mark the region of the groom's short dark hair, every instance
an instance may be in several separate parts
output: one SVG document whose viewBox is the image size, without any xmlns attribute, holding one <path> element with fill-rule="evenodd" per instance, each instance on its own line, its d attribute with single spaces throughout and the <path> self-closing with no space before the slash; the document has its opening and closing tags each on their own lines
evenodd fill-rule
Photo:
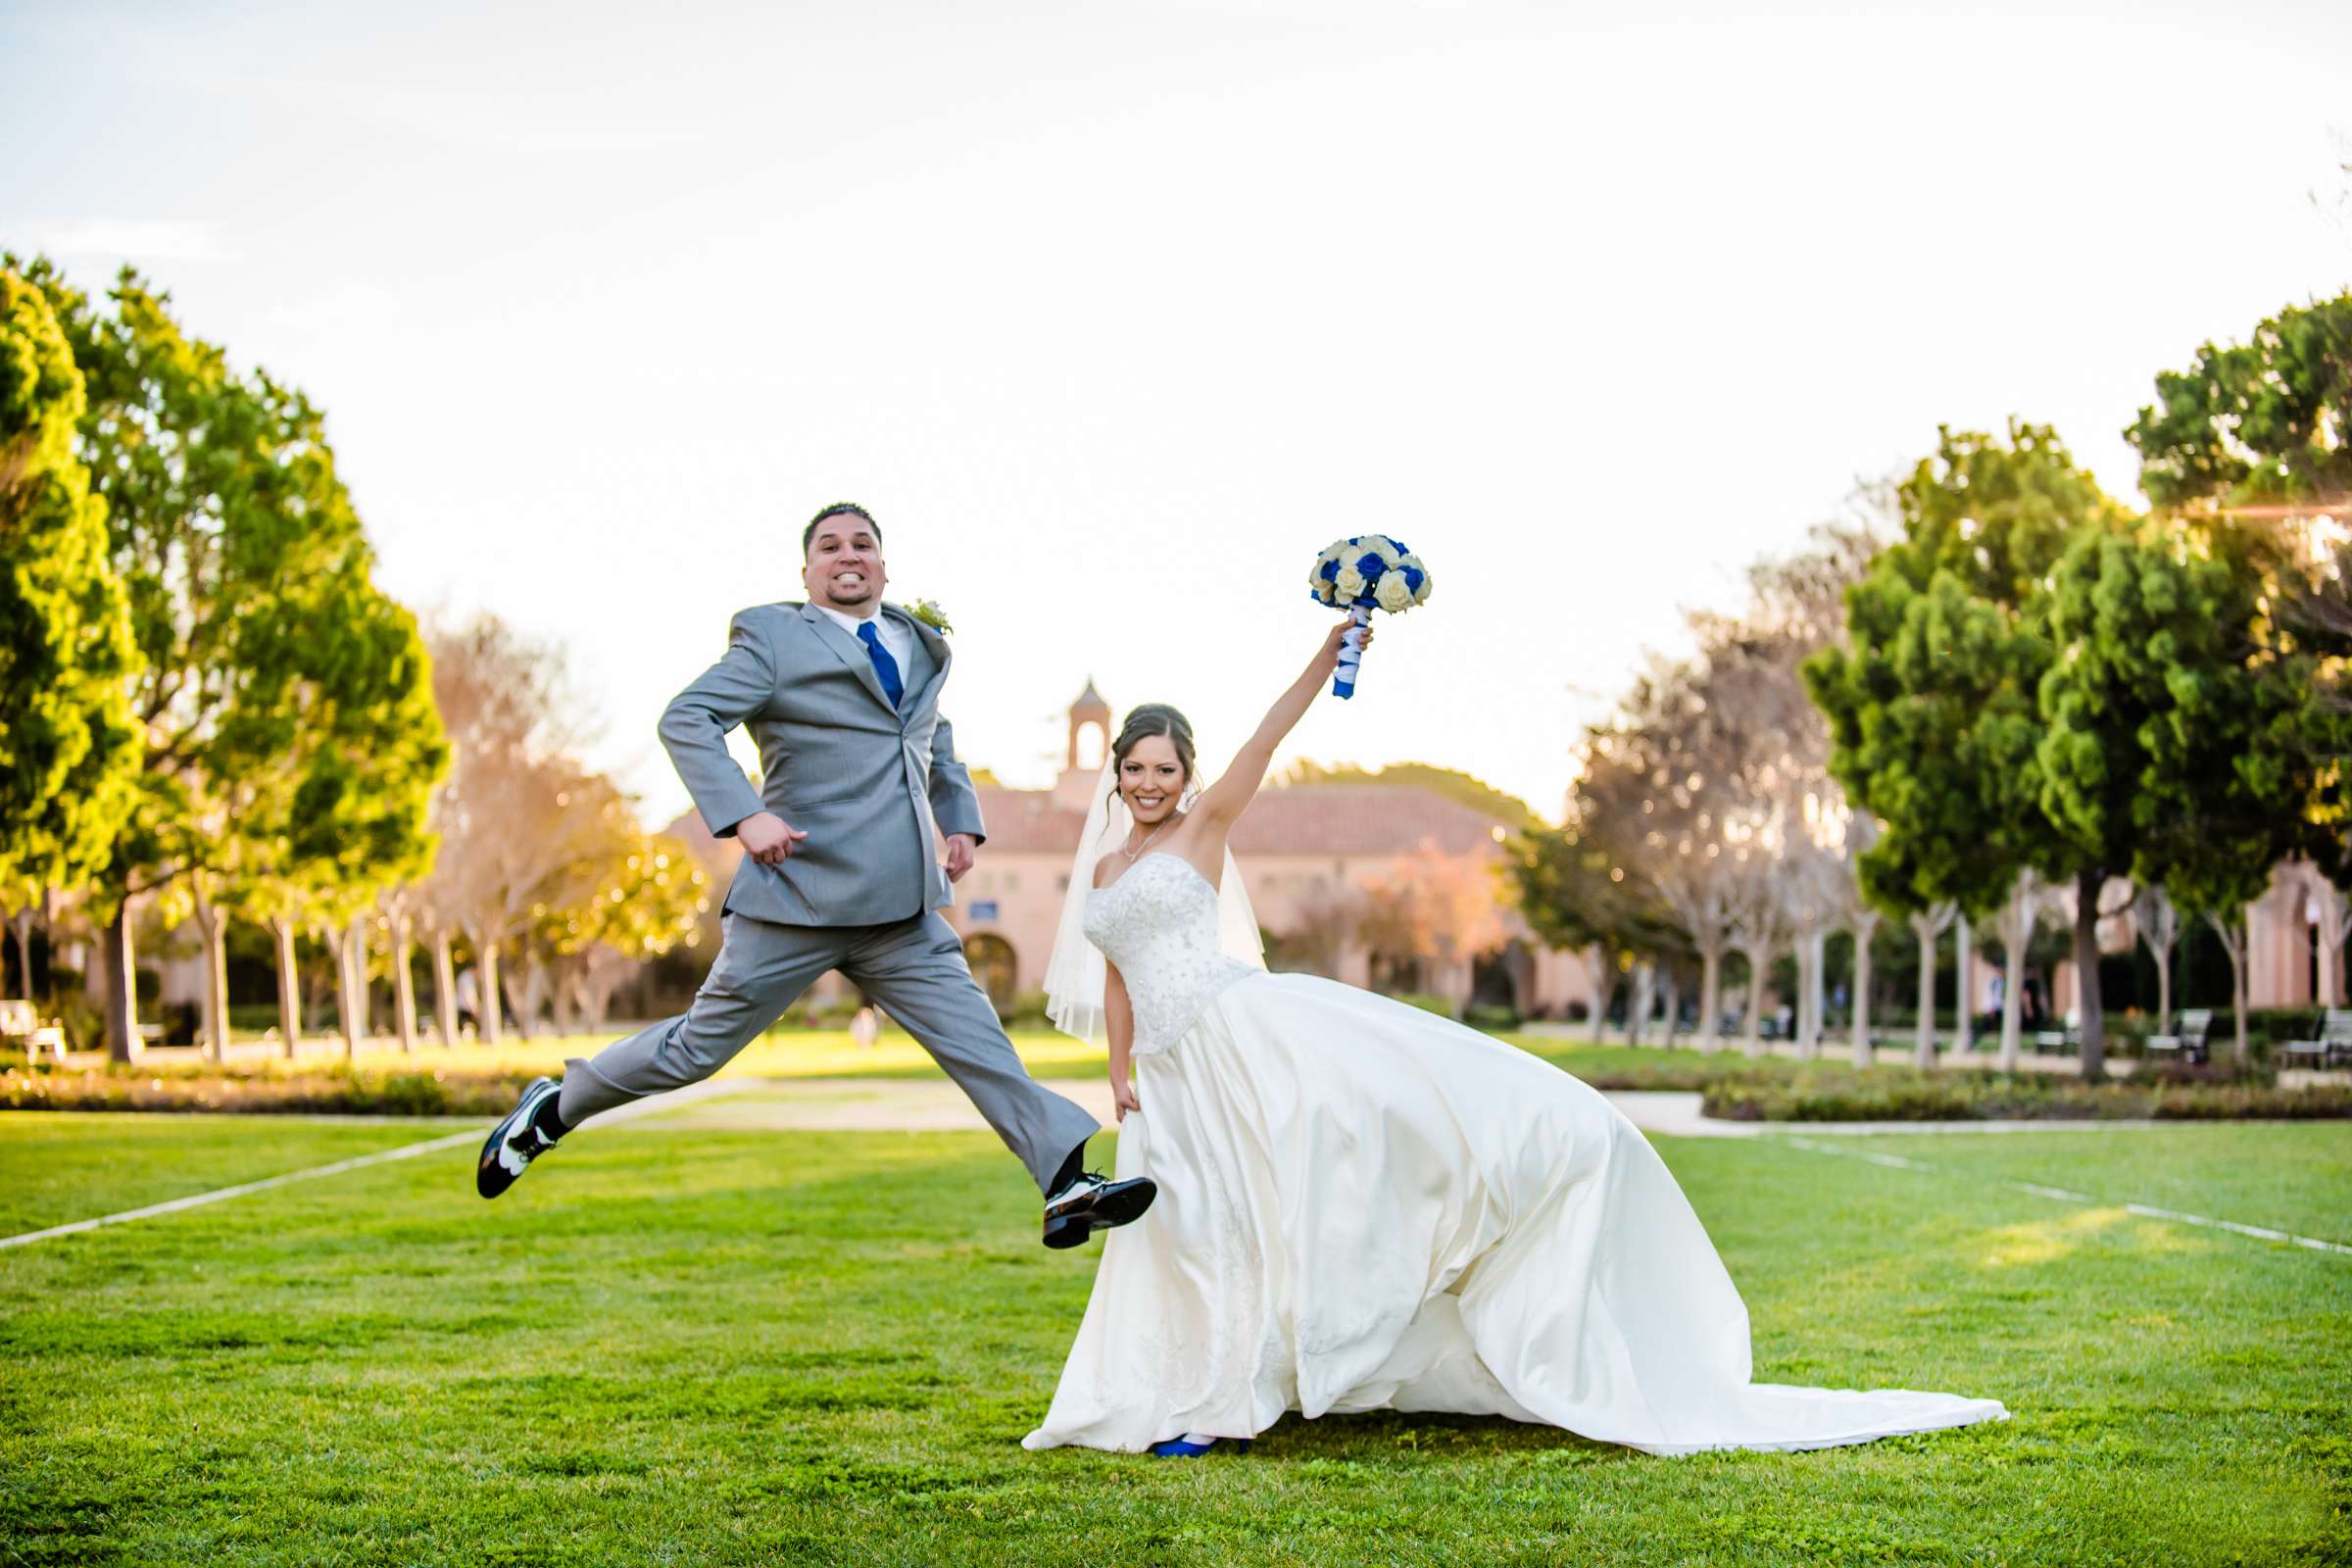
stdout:
<svg viewBox="0 0 2352 1568">
<path fill-rule="evenodd" d="M 817 528 L 825 519 L 838 515 L 854 514 L 863 519 L 874 534 L 877 543 L 881 542 L 882 532 L 878 524 L 864 508 L 855 503 L 837 502 L 824 507 L 810 520 L 804 531 L 804 557 L 808 552 Z"/>
</svg>

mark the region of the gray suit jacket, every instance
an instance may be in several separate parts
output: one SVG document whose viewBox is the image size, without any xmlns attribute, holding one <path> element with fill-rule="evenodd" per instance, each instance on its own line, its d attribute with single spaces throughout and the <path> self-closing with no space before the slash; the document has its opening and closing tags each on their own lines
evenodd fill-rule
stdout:
<svg viewBox="0 0 2352 1568">
<path fill-rule="evenodd" d="M 670 703 L 659 725 L 660 736 L 711 833 L 727 838 L 743 818 L 765 808 L 808 834 L 780 869 L 744 859 L 728 892 L 723 908 L 760 920 L 797 926 L 871 925 L 903 920 L 955 901 L 936 850 L 934 832 L 985 837 L 976 795 L 936 704 L 952 659 L 945 638 L 896 606 L 885 604 L 881 612 L 913 630 L 913 667 L 902 672 L 905 700 L 893 710 L 865 646 L 811 605 L 782 603 L 744 610 L 733 617 L 726 655 Z M 761 756 L 761 787 L 756 792 L 725 748 L 724 735 L 738 725 L 748 726 Z"/>
</svg>

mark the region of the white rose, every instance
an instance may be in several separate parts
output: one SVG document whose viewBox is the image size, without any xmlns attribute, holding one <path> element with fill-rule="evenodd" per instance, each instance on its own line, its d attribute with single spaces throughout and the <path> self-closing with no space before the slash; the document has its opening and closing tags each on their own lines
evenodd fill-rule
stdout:
<svg viewBox="0 0 2352 1568">
<path fill-rule="evenodd" d="M 1416 606 L 1426 603 L 1430 595 L 1433 579 L 1425 569 L 1418 588 L 1414 593 L 1413 601 Z"/>
<path fill-rule="evenodd" d="M 1335 587 L 1339 602 L 1351 603 L 1363 594 L 1365 587 L 1365 578 L 1353 565 L 1342 565 L 1338 573 Z"/>
<path fill-rule="evenodd" d="M 1391 539 L 1384 535 L 1372 535 L 1365 541 L 1374 553 L 1379 555 L 1386 565 L 1394 566 L 1400 563 L 1401 554 Z"/>
<path fill-rule="evenodd" d="M 1413 596 L 1402 571 L 1394 569 L 1382 574 L 1375 589 L 1375 595 L 1379 608 L 1390 612 L 1399 612 L 1410 607 L 1413 602 Z"/>
</svg>

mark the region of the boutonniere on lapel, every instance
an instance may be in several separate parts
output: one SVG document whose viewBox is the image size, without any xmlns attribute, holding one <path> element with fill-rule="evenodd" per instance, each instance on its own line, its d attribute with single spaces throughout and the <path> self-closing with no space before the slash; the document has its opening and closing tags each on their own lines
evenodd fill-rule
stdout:
<svg viewBox="0 0 2352 1568">
<path fill-rule="evenodd" d="M 953 627 L 944 611 L 935 601 L 926 599 L 915 602 L 908 613 L 944 636 L 952 634 Z"/>
</svg>

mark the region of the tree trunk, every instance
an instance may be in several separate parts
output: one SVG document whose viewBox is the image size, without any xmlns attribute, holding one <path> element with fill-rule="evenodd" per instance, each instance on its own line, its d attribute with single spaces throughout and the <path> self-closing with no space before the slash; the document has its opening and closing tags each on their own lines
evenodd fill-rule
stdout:
<svg viewBox="0 0 2352 1568">
<path fill-rule="evenodd" d="M 1615 968 L 1605 948 L 1595 943 L 1588 952 L 1587 966 L 1592 981 L 1593 995 L 1591 1017 L 1593 1043 L 1604 1044 L 1608 1009 L 1616 988 Z"/>
<path fill-rule="evenodd" d="M 207 1059 L 217 1064 L 225 1063 L 230 1036 L 225 969 L 225 942 L 226 912 L 212 904 L 199 890 L 194 911 L 203 949 L 204 1016 Z"/>
<path fill-rule="evenodd" d="M 329 939 L 336 961 L 338 1021 L 347 1062 L 355 1059 L 366 1025 L 362 1017 L 363 1002 L 357 976 L 364 972 L 364 941 L 362 923 L 356 918 L 339 929 L 330 929 Z"/>
<path fill-rule="evenodd" d="M 404 1054 L 414 1055 L 416 1048 L 416 1015 L 413 969 L 413 938 L 411 917 L 405 912 L 393 915 L 392 950 L 394 965 L 394 1000 L 399 1046 Z"/>
<path fill-rule="evenodd" d="M 1937 1064 L 1936 1029 L 1935 990 L 1937 966 L 1938 933 L 1933 925 L 1915 917 L 1913 924 L 1920 948 L 1920 963 L 1917 1017 L 1915 1024 L 1915 1066 L 1923 1070 L 1933 1070 Z"/>
<path fill-rule="evenodd" d="M 1679 1018 L 1681 992 L 1681 978 L 1678 970 L 1668 969 L 1665 974 L 1662 994 L 1663 1009 L 1663 1036 L 1661 1042 L 1661 1049 L 1673 1049 Z"/>
<path fill-rule="evenodd" d="M 1876 1062 L 1870 1036 L 1870 1021 L 1872 977 L 1871 951 L 1879 919 L 1874 913 L 1857 921 L 1854 928 L 1854 971 L 1851 1018 L 1853 1065 L 1866 1069 Z"/>
<path fill-rule="evenodd" d="M 444 1049 L 453 1048 L 457 1042 L 459 1023 L 457 1004 L 454 958 L 450 934 L 445 928 L 434 931 L 434 964 L 436 1016 Z"/>
<path fill-rule="evenodd" d="M 545 987 L 544 963 L 536 952 L 526 949 L 518 957 L 517 963 L 508 969 L 506 998 L 513 1013 L 517 1038 L 526 1041 L 535 1038 Z M 1434 989 L 1426 983 L 1430 972 L 1427 965 L 1417 958 L 1414 990 L 1426 992 Z"/>
<path fill-rule="evenodd" d="M 1723 951 L 1717 946 L 1710 945 L 1701 951 L 1700 1017 L 1697 1043 L 1700 1050 L 1711 1053 L 1720 1048 L 1721 964 Z"/>
<path fill-rule="evenodd" d="M 1765 1046 L 1761 1032 L 1761 1020 L 1766 965 L 1765 955 L 1749 951 L 1749 993 L 1743 1042 L 1744 1053 L 1751 1057 L 1759 1057 L 1765 1054 Z"/>
<path fill-rule="evenodd" d="M 294 923 L 289 917 L 270 919 L 270 928 L 276 939 L 277 953 L 279 1024 L 281 1036 L 281 1054 L 288 1060 L 294 1059 L 298 1054 L 302 1034 L 301 1019 L 301 994 Z"/>
<path fill-rule="evenodd" d="M 373 1037 L 372 997 L 369 973 L 369 935 L 371 919 L 363 916 L 354 918 L 350 925 L 348 949 L 351 962 L 357 1035 L 363 1043 Z"/>
<path fill-rule="evenodd" d="M 1805 1040 L 1807 1059 L 1819 1059 L 1827 1030 L 1827 943 L 1829 932 L 1823 929 L 1814 932 L 1810 939 L 1810 975 L 1806 989 L 1811 1011 Z"/>
<path fill-rule="evenodd" d="M 2247 1017 L 2249 989 L 2246 976 L 2247 926 L 2243 912 L 2238 923 L 2234 925 L 2225 921 L 2219 913 L 2209 912 L 2207 918 L 2220 937 L 2232 968 L 2233 1033 L 2233 1058 L 2242 1069 L 2249 1056 L 2248 1022 Z"/>
<path fill-rule="evenodd" d="M 112 1060 L 123 1063 L 135 1062 L 142 1054 L 142 1043 L 137 1031 L 136 964 L 129 911 L 127 895 L 117 906 L 106 926 L 101 952 L 105 985 L 104 1009 L 107 1050 Z"/>
<path fill-rule="evenodd" d="M 2003 1073 L 2014 1074 L 2019 1069 L 2022 1042 L 2022 986 L 2027 942 L 2013 941 L 2007 944 L 2005 954 L 1999 1054 L 1999 1068 Z"/>
<path fill-rule="evenodd" d="M 1654 996 L 1655 966 L 1647 959 L 1636 963 L 1630 996 L 1627 1029 L 1628 1048 L 1640 1046 L 1642 1034 L 1646 1026 Z"/>
<path fill-rule="evenodd" d="M 2019 1066 L 2022 1042 L 2022 986 L 2026 955 L 2034 926 L 2034 917 L 2039 895 L 2032 873 L 2022 874 L 1996 928 L 2005 948 L 1998 1068 L 2005 1074 L 2014 1074 Z"/>
<path fill-rule="evenodd" d="M 29 1001 L 35 996 L 32 971 L 30 940 L 33 918 L 31 910 L 27 908 L 16 911 L 9 919 L 16 943 L 23 999 Z"/>
<path fill-rule="evenodd" d="M 2102 1000 L 2099 977 L 2099 954 L 2096 929 L 2099 916 L 2099 898 L 2107 877 L 2103 868 L 2080 872 L 2077 882 L 2077 908 L 2074 953 L 2076 966 L 2081 1045 L 2081 1075 L 2083 1081 L 2095 1083 L 2104 1079 L 2106 1048 Z"/>
<path fill-rule="evenodd" d="M 2246 964 L 2241 960 L 2233 962 L 2234 1020 L 2233 1058 L 2237 1067 L 2242 1069 L 2247 1065 L 2250 1054 L 2248 1013 L 2250 1009 L 2250 989 L 2246 972 Z M 2241 926 L 2241 948 L 2244 939 Z"/>
<path fill-rule="evenodd" d="M 2171 992 L 2170 954 L 2172 945 L 2168 943 L 2156 951 L 2159 975 L 2159 1017 L 2157 1032 L 2168 1036 L 2171 1032 L 2171 1016 L 2172 1006 Z"/>
<path fill-rule="evenodd" d="M 502 1043 L 503 997 L 500 983 L 498 947 L 496 943 L 482 942 L 477 939 L 477 959 L 476 963 L 480 1013 L 480 1039 L 484 1045 L 495 1048 Z"/>
<path fill-rule="evenodd" d="M 1955 1050 L 1956 1056 L 1974 1050 L 1973 984 L 1974 954 L 1972 922 L 1964 912 L 1956 919 L 1956 1025 Z"/>
<path fill-rule="evenodd" d="M 592 1035 L 602 1034 L 605 1030 L 614 983 L 612 978 L 601 974 L 592 974 L 583 984 L 580 1004 L 583 1026 L 586 1032 Z"/>
</svg>

